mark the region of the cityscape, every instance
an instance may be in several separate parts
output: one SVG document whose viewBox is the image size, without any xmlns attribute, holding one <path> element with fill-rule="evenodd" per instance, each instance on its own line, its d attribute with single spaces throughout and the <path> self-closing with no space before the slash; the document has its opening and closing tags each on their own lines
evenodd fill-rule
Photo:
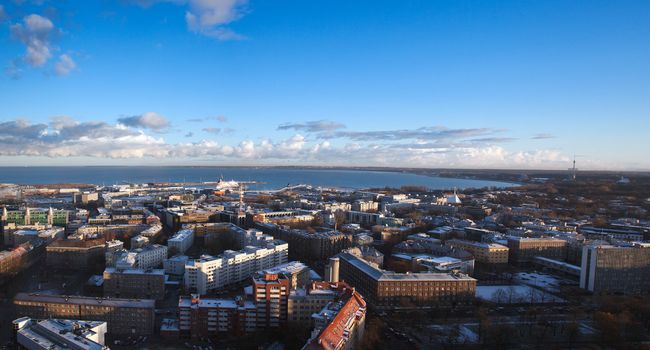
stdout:
<svg viewBox="0 0 650 350">
<path fill-rule="evenodd" d="M 3 287 L 2 340 L 10 348 L 14 343 L 27 349 L 240 348 L 361 349 L 479 347 L 578 347 L 594 345 L 643 344 L 648 340 L 650 305 L 646 303 L 650 286 L 650 222 L 646 219 L 650 203 L 650 176 L 570 171 L 549 173 L 524 172 L 510 187 L 437 190 L 415 185 L 351 190 L 297 184 L 274 190 L 248 190 L 256 181 L 221 180 L 202 183 L 137 183 L 99 186 L 89 184 L 5 185 L 1 186 L 3 251 L 0 260 Z"/>
<path fill-rule="evenodd" d="M 527 349 L 650 349 L 650 157 L 650 104 L 650 1 L 370 1 L 152 0 L 81 2 L 16 0 L 0 2 L 0 57 L 5 71 L 0 78 L 0 350 L 252 349 L 259 350 Z"/>
</svg>

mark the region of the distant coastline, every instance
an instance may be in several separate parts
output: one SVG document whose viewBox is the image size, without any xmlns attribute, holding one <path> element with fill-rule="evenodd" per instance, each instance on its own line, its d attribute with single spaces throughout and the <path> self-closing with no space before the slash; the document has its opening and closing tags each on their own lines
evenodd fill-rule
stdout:
<svg viewBox="0 0 650 350">
<path fill-rule="evenodd" d="M 214 169 L 231 170 L 235 169 L 258 170 L 325 171 L 344 171 L 378 172 L 400 174 L 411 174 L 436 178 L 479 181 L 493 181 L 510 183 L 509 187 L 521 185 L 526 183 L 526 178 L 542 178 L 559 179 L 566 178 L 568 174 L 567 170 L 521 169 L 463 169 L 441 168 L 413 168 L 379 167 L 323 166 L 315 166 L 303 165 L 299 166 L 265 165 L 254 166 L 250 165 L 145 165 L 91 165 L 69 166 L 47 166 L 0 166 L 0 169 L 133 169 L 154 169 L 158 168 L 173 169 Z M 579 171 L 582 177 L 603 176 L 603 175 L 615 178 L 620 176 L 633 177 L 650 177 L 650 172 L 644 171 L 622 171 L 600 170 Z M 6 182 L 2 173 L 0 171 L 0 182 Z M 33 181 L 28 184 L 35 184 Z"/>
<path fill-rule="evenodd" d="M 486 178 L 449 174 L 440 174 L 429 169 L 405 169 L 385 167 L 326 167 L 304 166 L 178 166 L 41 166 L 19 167 L 1 167 L 0 176 L 0 183 L 9 183 L 29 185 L 41 185 L 57 183 L 88 183 L 97 185 L 119 183 L 141 183 L 196 182 L 215 181 L 221 177 L 227 180 L 252 180 L 268 182 L 264 189 L 284 187 L 288 184 L 310 184 L 316 186 L 350 188 L 375 188 L 380 187 L 423 186 L 434 189 L 499 187 L 504 188 L 520 185 L 511 179 Z"/>
</svg>

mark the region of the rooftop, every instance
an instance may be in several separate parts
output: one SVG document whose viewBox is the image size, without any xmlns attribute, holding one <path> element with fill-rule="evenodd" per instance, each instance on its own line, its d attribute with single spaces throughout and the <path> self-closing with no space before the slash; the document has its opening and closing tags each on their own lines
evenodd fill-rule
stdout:
<svg viewBox="0 0 650 350">
<path fill-rule="evenodd" d="M 343 259 L 374 279 L 381 281 L 397 280 L 406 281 L 441 281 L 464 280 L 476 280 L 464 274 L 438 273 L 423 272 L 415 273 L 400 273 L 389 271 L 379 269 L 369 264 L 364 260 L 344 251 L 338 255 L 342 259 Z"/>
<path fill-rule="evenodd" d="M 92 321 L 84 321 L 57 319 L 49 319 L 37 322 L 32 320 L 23 328 L 18 331 L 19 334 L 38 344 L 41 348 L 50 350 L 61 349 L 85 349 L 100 350 L 106 348 L 102 345 L 88 338 L 96 335 L 96 328 L 106 324 L 106 322 Z M 17 322 L 25 321 L 25 318 L 16 320 Z"/>
<path fill-rule="evenodd" d="M 14 302 L 35 302 L 48 303 L 71 304 L 99 306 L 110 306 L 120 308 L 145 308 L 154 309 L 155 305 L 155 300 L 149 299 L 130 299 L 108 298 L 99 298 L 79 296 L 55 295 L 49 295 L 34 293 L 18 293 L 14 298 Z"/>
</svg>

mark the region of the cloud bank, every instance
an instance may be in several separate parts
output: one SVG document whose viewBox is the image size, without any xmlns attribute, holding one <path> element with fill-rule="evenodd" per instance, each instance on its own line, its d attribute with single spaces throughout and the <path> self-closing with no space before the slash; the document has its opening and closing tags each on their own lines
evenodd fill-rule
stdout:
<svg viewBox="0 0 650 350">
<path fill-rule="evenodd" d="M 172 143 L 148 133 L 158 131 L 169 126 L 168 120 L 153 111 L 137 116 L 121 118 L 116 124 L 88 121 L 81 122 L 69 117 L 56 117 L 45 123 L 33 123 L 22 119 L 0 122 L 0 156 L 34 156 L 60 158 L 69 157 L 92 157 L 110 159 L 147 158 L 177 160 L 190 160 L 195 159 L 215 161 L 246 162 L 253 164 L 267 164 L 279 161 L 290 161 L 295 164 L 349 165 L 411 167 L 476 167 L 557 168 L 562 170 L 571 159 L 557 150 L 511 151 L 501 146 L 502 139 L 487 137 L 477 139 L 475 135 L 491 135 L 502 131 L 481 129 L 451 129 L 440 127 L 362 132 L 347 132 L 337 137 L 320 138 L 316 135 L 311 139 L 298 133 L 284 139 L 242 140 L 235 144 L 222 144 L 212 138 L 198 141 Z M 319 128 L 315 123 L 300 123 L 297 127 L 298 131 L 321 130 L 326 134 L 332 127 Z M 193 136 L 192 132 L 180 135 L 182 139 Z M 297 130 L 285 125 L 285 130 Z"/>
</svg>

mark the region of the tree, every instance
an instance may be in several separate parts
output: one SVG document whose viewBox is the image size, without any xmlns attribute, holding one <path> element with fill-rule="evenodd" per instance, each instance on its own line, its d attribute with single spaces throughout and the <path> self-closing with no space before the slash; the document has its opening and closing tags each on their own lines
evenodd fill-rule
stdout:
<svg viewBox="0 0 650 350">
<path fill-rule="evenodd" d="M 361 342 L 358 347 L 361 350 L 365 350 L 376 349 L 378 345 L 382 338 L 381 333 L 385 325 L 381 319 L 375 318 L 371 318 L 367 323 L 364 331 L 363 338 Z"/>
<path fill-rule="evenodd" d="M 323 215 L 322 217 L 321 213 L 316 213 L 313 218 L 311 224 L 312 226 L 317 227 L 322 226 L 324 222 Z"/>
<path fill-rule="evenodd" d="M 416 210 L 407 214 L 407 217 L 412 220 L 415 224 L 419 226 L 422 222 L 421 223 L 422 216 L 422 212 L 418 210 Z"/>
<path fill-rule="evenodd" d="M 508 294 L 504 289 L 500 288 L 499 287 L 492 295 L 492 300 L 497 303 L 499 304 L 506 303 L 508 300 Z"/>
<path fill-rule="evenodd" d="M 618 343 L 621 339 L 621 332 L 620 325 L 615 315 L 611 313 L 598 311 L 594 315 L 594 321 L 597 328 L 602 342 L 606 344 L 614 344 Z"/>
<path fill-rule="evenodd" d="M 481 343 L 486 344 L 488 336 L 491 332 L 492 328 L 492 323 L 489 317 L 485 308 L 481 308 L 478 313 L 479 323 L 478 335 Z"/>
</svg>

